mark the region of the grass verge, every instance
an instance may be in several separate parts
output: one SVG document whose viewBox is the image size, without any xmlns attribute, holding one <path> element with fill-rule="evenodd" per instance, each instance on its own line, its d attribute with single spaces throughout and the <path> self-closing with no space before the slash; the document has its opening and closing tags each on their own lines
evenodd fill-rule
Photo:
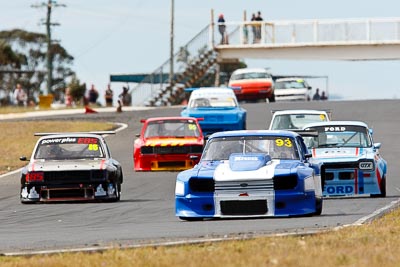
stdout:
<svg viewBox="0 0 400 267">
<path fill-rule="evenodd" d="M 99 122 L 75 121 L 33 121 L 5 122 L 0 122 L 0 145 L 2 153 L 0 153 L 0 174 L 17 169 L 27 164 L 25 162 L 19 161 L 19 156 L 25 156 L 29 157 L 31 154 L 35 144 L 39 137 L 33 135 L 36 132 L 66 132 L 83 131 L 106 130 L 112 129 L 115 125 Z"/>
</svg>

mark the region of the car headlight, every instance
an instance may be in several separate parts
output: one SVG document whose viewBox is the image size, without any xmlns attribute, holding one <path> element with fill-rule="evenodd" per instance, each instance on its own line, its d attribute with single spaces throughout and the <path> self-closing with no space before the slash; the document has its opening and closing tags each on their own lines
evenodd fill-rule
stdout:
<svg viewBox="0 0 400 267">
<path fill-rule="evenodd" d="M 313 176 L 310 176 L 304 179 L 304 191 L 315 191 L 315 186 Z"/>
<path fill-rule="evenodd" d="M 185 183 L 181 181 L 177 181 L 176 184 L 175 191 L 175 195 L 183 196 L 185 193 Z"/>
<path fill-rule="evenodd" d="M 360 170 L 364 170 L 369 171 L 374 169 L 374 162 L 370 161 L 360 161 L 359 164 L 359 168 Z"/>
</svg>

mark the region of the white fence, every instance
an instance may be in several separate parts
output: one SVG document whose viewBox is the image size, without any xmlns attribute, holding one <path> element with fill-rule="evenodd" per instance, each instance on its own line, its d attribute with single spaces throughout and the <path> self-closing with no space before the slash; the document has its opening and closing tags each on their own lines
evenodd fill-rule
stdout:
<svg viewBox="0 0 400 267">
<path fill-rule="evenodd" d="M 221 44 L 228 46 L 236 45 L 255 46 L 295 46 L 304 45 L 361 44 L 400 43 L 400 18 L 376 18 L 374 19 L 337 19 L 315 20 L 272 21 L 259 21 L 229 22 L 225 23 L 227 32 L 229 36 L 228 44 Z M 219 41 L 218 22 L 214 28 L 215 44 L 220 45 Z"/>
</svg>

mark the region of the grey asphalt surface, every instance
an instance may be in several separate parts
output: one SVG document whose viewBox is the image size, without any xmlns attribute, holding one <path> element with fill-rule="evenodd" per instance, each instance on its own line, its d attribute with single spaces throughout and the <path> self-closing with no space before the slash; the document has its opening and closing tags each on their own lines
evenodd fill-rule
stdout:
<svg viewBox="0 0 400 267">
<path fill-rule="evenodd" d="M 19 199 L 19 172 L 0 178 L 0 253 L 38 250 L 92 247 L 115 245 L 131 245 L 174 240 L 190 240 L 196 238 L 243 236 L 325 229 L 351 224 L 398 199 L 400 195 L 400 185 L 398 155 L 400 144 L 397 140 L 400 122 L 400 100 L 378 100 L 374 101 L 340 101 L 285 103 L 256 103 L 242 104 L 248 111 L 248 129 L 267 129 L 271 118 L 271 110 L 284 109 L 331 109 L 334 120 L 362 120 L 374 128 L 374 141 L 382 143 L 381 153 L 388 162 L 387 198 L 346 198 L 325 200 L 322 215 L 313 217 L 211 220 L 196 222 L 183 222 L 174 216 L 174 192 L 176 172 L 134 172 L 132 158 L 134 140 L 141 127 L 140 119 L 159 116 L 172 116 L 179 115 L 180 107 L 144 110 L 126 110 L 121 113 L 111 112 L 92 114 L 72 114 L 40 117 L 18 118 L 18 120 L 83 120 L 94 120 L 108 122 L 120 122 L 128 124 L 127 129 L 107 138 L 113 157 L 122 163 L 124 174 L 121 202 L 115 203 L 74 203 L 21 205 Z"/>
</svg>

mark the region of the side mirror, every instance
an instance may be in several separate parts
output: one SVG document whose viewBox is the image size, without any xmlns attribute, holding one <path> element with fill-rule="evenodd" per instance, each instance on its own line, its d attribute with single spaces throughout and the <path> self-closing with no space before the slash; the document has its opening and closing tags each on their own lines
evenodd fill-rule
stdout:
<svg viewBox="0 0 400 267">
<path fill-rule="evenodd" d="M 310 86 L 309 85 L 307 89 L 310 90 L 313 88 Z"/>
<path fill-rule="evenodd" d="M 26 156 L 22 156 L 18 159 L 20 159 L 20 161 L 27 161 L 27 160 Z"/>
<path fill-rule="evenodd" d="M 307 160 L 310 158 L 312 158 L 312 154 L 311 153 L 307 153 L 304 155 Z"/>
<path fill-rule="evenodd" d="M 376 149 L 380 149 L 382 144 L 380 143 L 374 143 L 374 148 Z"/>
<path fill-rule="evenodd" d="M 200 157 L 199 156 L 195 155 L 190 155 L 189 159 L 190 158 L 192 160 L 196 160 Z"/>
<path fill-rule="evenodd" d="M 183 109 L 181 110 L 186 110 L 187 108 L 187 106 L 185 106 L 181 108 Z"/>
<path fill-rule="evenodd" d="M 135 137 L 140 137 L 140 134 L 136 133 L 138 134 L 135 134 Z"/>
</svg>

